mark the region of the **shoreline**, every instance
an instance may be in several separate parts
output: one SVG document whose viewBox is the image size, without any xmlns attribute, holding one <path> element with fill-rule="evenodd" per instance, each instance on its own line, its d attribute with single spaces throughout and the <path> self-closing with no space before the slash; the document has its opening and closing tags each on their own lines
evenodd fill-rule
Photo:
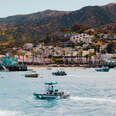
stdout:
<svg viewBox="0 0 116 116">
<path fill-rule="evenodd" d="M 67 68 L 80 69 L 93 68 L 100 68 L 98 67 L 83 66 L 56 66 L 42 65 L 27 65 L 27 68 L 30 69 L 42 69 L 40 68 L 44 69 L 48 69 L 52 68 L 50 69 L 54 68 L 58 68 L 62 69 L 63 68 Z"/>
</svg>

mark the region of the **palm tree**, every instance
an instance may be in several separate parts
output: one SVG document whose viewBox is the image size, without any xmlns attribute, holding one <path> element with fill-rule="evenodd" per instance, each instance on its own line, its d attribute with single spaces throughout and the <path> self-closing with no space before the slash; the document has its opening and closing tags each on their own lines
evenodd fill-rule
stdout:
<svg viewBox="0 0 116 116">
<path fill-rule="evenodd" d="M 83 50 L 80 50 L 78 53 L 79 57 L 81 58 L 79 63 L 81 64 L 82 62 L 82 58 Z"/>
<path fill-rule="evenodd" d="M 12 56 L 13 56 L 17 55 L 17 51 L 16 50 L 12 50 L 11 55 Z"/>
<path fill-rule="evenodd" d="M 80 50 L 78 53 L 79 56 L 82 57 L 83 51 L 84 50 Z"/>
<path fill-rule="evenodd" d="M 73 52 L 71 52 L 71 61 L 73 61 L 72 56 L 73 58 Z"/>
<path fill-rule="evenodd" d="M 64 60 L 66 59 L 64 58 L 66 53 L 66 51 L 64 50 L 62 50 L 63 60 L 63 64 L 65 61 Z"/>
<path fill-rule="evenodd" d="M 76 57 L 77 59 L 76 60 L 78 64 L 78 59 L 79 55 L 77 52 Z"/>
<path fill-rule="evenodd" d="M 29 49 L 31 50 L 31 53 L 33 57 L 32 58 L 32 63 L 34 63 L 36 57 L 37 60 L 37 56 L 40 54 L 37 50 L 36 52 L 33 48 Z"/>
<path fill-rule="evenodd" d="M 21 53 L 19 52 L 17 52 L 18 59 L 20 59 Z"/>
<path fill-rule="evenodd" d="M 32 64 L 34 62 L 35 56 L 35 52 L 33 48 L 30 48 L 30 49 L 32 56 Z"/>
<path fill-rule="evenodd" d="M 53 55 L 51 54 L 49 54 L 48 57 L 50 59 L 50 63 L 52 63 Z"/>
<path fill-rule="evenodd" d="M 59 52 L 57 51 L 56 50 L 56 55 L 59 56 Z"/>
<path fill-rule="evenodd" d="M 24 63 L 24 59 L 25 53 L 23 52 L 22 51 L 20 55 L 23 56 L 23 61 Z"/>
</svg>

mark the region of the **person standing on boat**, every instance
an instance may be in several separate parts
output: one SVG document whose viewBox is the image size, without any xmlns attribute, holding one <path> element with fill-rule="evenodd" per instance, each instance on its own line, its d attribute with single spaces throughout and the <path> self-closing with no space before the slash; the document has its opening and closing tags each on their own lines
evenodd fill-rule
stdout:
<svg viewBox="0 0 116 116">
<path fill-rule="evenodd" d="M 54 91 L 54 87 L 52 85 L 51 87 L 51 93 L 55 92 Z"/>
</svg>

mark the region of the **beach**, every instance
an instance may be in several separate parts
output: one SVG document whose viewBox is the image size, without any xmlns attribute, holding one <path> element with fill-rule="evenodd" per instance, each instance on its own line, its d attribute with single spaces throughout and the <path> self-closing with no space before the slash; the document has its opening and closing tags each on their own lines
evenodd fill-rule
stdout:
<svg viewBox="0 0 116 116">
<path fill-rule="evenodd" d="M 82 67 L 70 66 L 71 67 L 67 66 L 63 67 L 62 65 L 62 67 L 56 66 L 53 67 L 53 66 L 42 65 L 38 66 L 40 65 L 36 66 L 38 65 L 27 65 L 28 70 L 29 69 L 34 69 L 32 70 L 37 69 L 85 69 L 87 67 L 81 66 Z"/>
</svg>

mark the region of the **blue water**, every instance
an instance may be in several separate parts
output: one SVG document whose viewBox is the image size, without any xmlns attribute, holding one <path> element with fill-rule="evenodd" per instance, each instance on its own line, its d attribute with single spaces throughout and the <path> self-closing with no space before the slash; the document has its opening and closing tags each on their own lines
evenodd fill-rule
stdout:
<svg viewBox="0 0 116 116">
<path fill-rule="evenodd" d="M 108 72 L 95 72 L 94 69 L 74 69 L 70 68 L 68 69 L 64 69 L 68 75 L 69 76 L 58 77 L 52 76 L 51 73 L 58 70 L 55 68 L 51 70 L 43 69 L 36 69 L 39 75 L 39 78 L 25 78 L 24 74 L 30 73 L 29 71 L 25 72 L 0 72 L 0 116 L 52 116 L 104 116 L 116 116 L 116 70 L 113 70 L 113 69 Z M 69 92 L 71 96 L 67 99 L 57 100 L 53 100 L 49 101 L 45 100 L 38 100 L 34 98 L 33 93 L 34 92 L 41 92 L 45 91 L 45 88 L 43 83 L 47 81 L 56 81 L 59 83 L 57 86 L 61 91 L 62 89 L 66 92 Z"/>
</svg>

